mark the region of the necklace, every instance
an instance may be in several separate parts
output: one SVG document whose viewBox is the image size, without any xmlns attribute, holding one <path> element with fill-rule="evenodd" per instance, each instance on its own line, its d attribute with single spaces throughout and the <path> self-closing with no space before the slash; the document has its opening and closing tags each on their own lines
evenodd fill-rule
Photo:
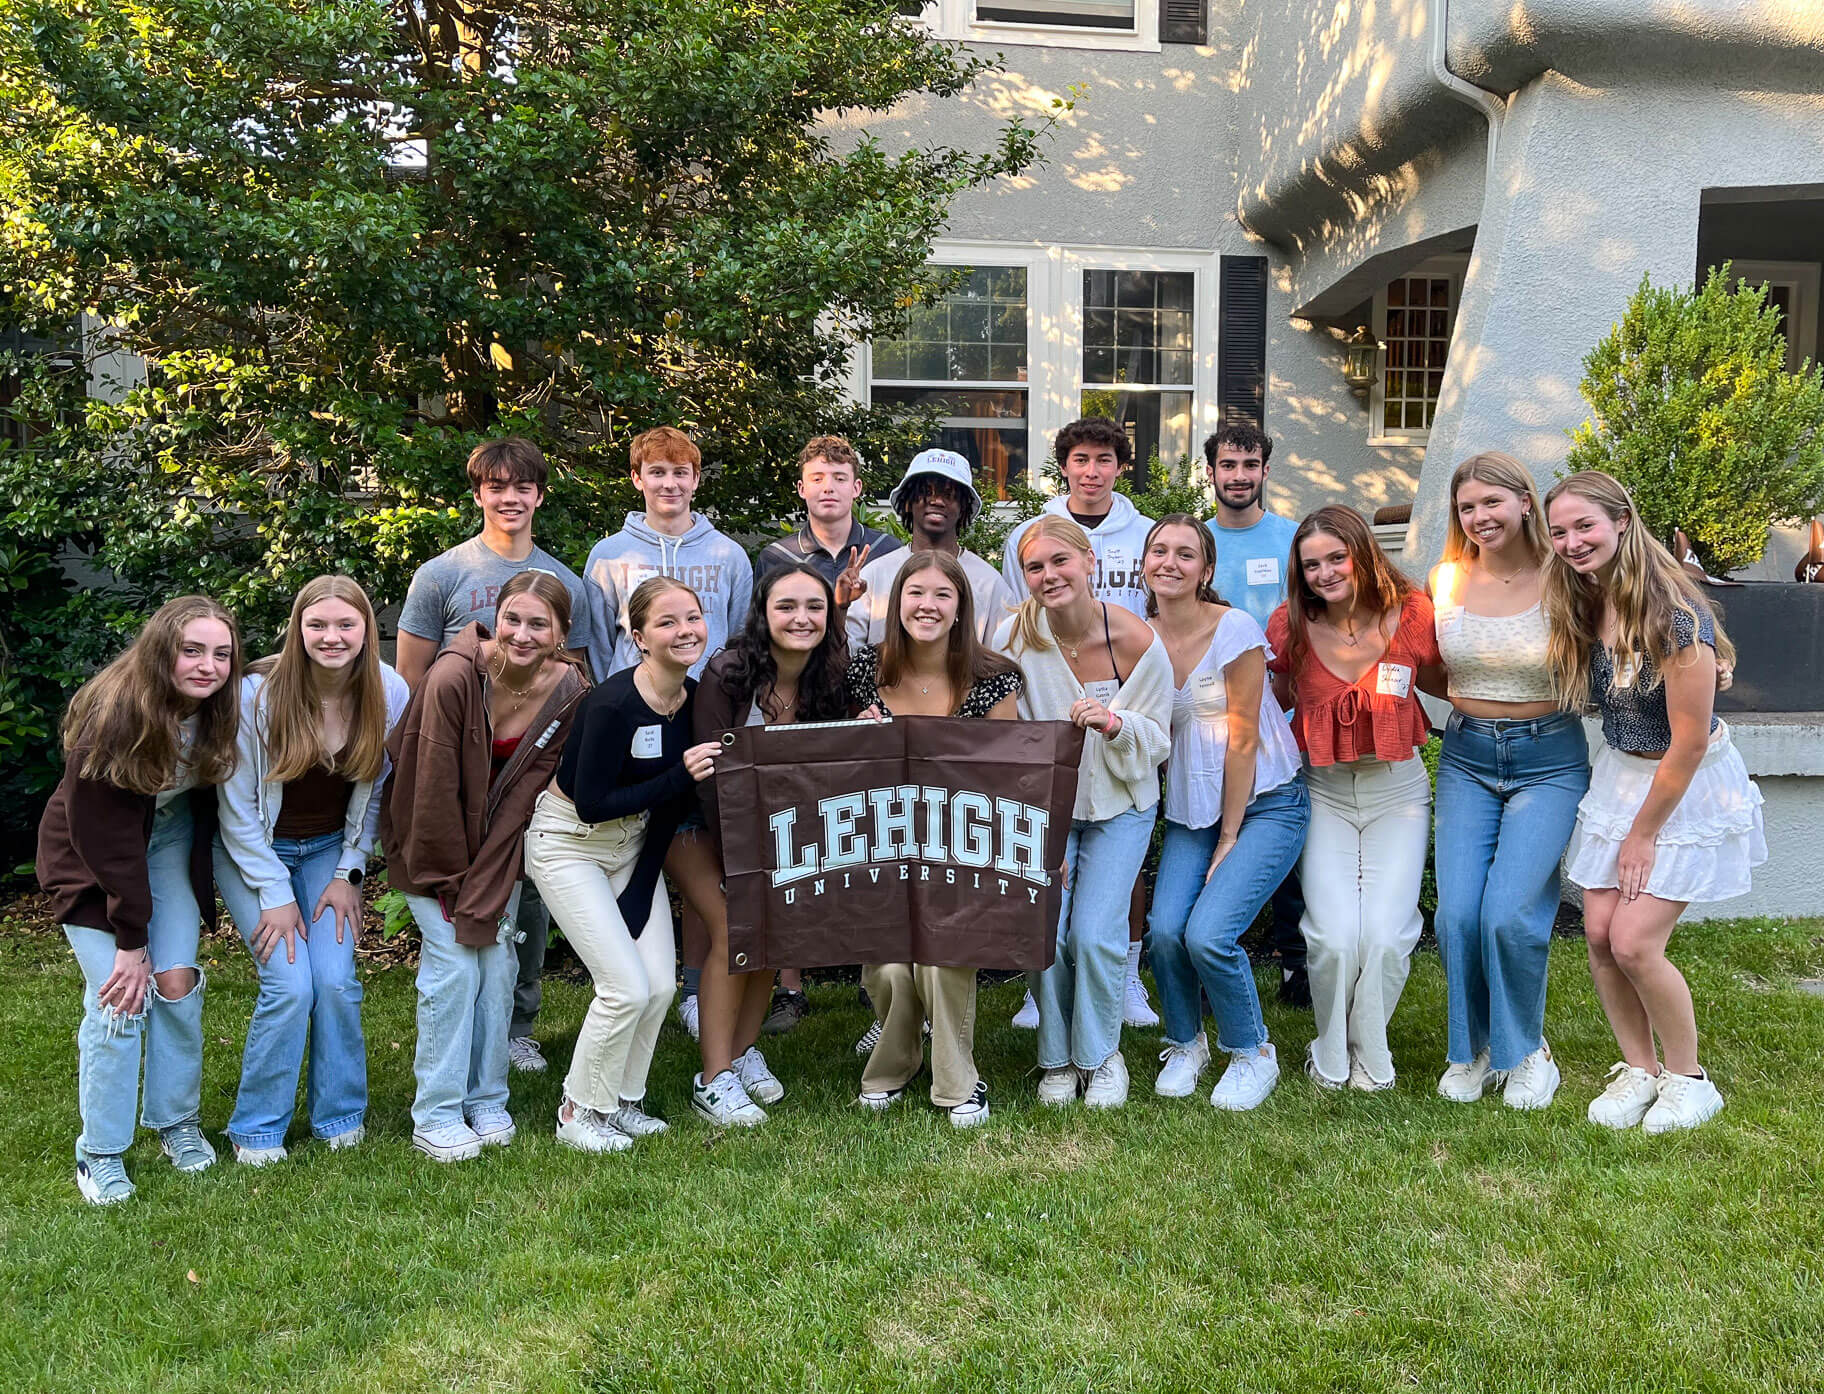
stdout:
<svg viewBox="0 0 1824 1394">
<path fill-rule="evenodd" d="M 1063 648 L 1067 650 L 1070 661 L 1074 663 L 1079 660 L 1079 649 L 1082 644 L 1087 642 L 1089 630 L 1074 642 L 1067 640 L 1061 635 L 1053 627 L 1053 636 Z M 1105 604 L 1102 609 L 1106 610 Z"/>
<path fill-rule="evenodd" d="M 1339 636 L 1344 644 L 1351 647 L 1359 645 L 1359 635 L 1353 627 L 1353 621 L 1351 621 L 1351 628 L 1346 632 L 1340 632 Z"/>
<path fill-rule="evenodd" d="M 1531 569 L 1524 564 L 1508 575 L 1504 576 L 1495 571 L 1489 564 L 1486 558 L 1482 558 L 1482 569 L 1492 578 L 1497 580 L 1504 585 L 1511 585 L 1518 576 Z"/>
</svg>

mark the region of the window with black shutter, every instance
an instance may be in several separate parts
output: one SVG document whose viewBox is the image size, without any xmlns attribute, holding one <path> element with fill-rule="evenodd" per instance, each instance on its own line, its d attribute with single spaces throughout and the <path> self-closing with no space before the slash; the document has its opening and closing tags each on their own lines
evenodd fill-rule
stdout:
<svg viewBox="0 0 1824 1394">
<path fill-rule="evenodd" d="M 1223 255 L 1220 260 L 1217 384 L 1217 403 L 1221 422 L 1242 421 L 1264 429 L 1265 344 L 1266 340 L 1267 258 Z"/>
<path fill-rule="evenodd" d="M 1208 0 L 1162 0 L 1160 19 L 1160 38 L 1162 42 L 1201 45 L 1208 43 Z"/>
</svg>

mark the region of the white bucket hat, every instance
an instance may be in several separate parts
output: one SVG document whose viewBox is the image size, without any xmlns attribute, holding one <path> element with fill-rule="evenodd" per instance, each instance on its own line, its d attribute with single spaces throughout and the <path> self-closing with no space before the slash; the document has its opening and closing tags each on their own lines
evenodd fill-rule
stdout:
<svg viewBox="0 0 1824 1394">
<path fill-rule="evenodd" d="M 910 484 L 918 476 L 933 475 L 947 479 L 961 486 L 966 493 L 969 505 L 968 512 L 959 520 L 958 531 L 963 531 L 983 511 L 984 503 L 973 483 L 972 470 L 967 460 L 957 452 L 933 447 L 921 452 L 911 460 L 902 478 L 889 494 L 889 505 L 897 512 Z"/>
</svg>

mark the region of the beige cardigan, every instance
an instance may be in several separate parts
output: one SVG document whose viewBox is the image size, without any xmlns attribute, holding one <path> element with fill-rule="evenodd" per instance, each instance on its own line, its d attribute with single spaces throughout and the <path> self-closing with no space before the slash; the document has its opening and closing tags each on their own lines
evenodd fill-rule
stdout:
<svg viewBox="0 0 1824 1394">
<path fill-rule="evenodd" d="M 1155 636 L 1138 664 L 1126 677 L 1110 706 L 1123 723 L 1112 740 L 1094 731 L 1086 733 L 1073 818 L 1078 821 L 1103 821 L 1132 809 L 1153 809 L 1160 797 L 1158 769 L 1169 753 L 1174 672 L 1162 641 Z M 1024 685 L 1017 703 L 1021 718 L 1040 720 L 1068 720 L 1071 706 L 1086 694 L 1054 640 L 1048 649 L 1016 649 L 1018 615 L 1010 617 L 995 629 L 994 647 L 1015 660 L 1023 673 Z M 1041 632 L 1050 639 L 1049 618 L 1040 613 Z"/>
</svg>

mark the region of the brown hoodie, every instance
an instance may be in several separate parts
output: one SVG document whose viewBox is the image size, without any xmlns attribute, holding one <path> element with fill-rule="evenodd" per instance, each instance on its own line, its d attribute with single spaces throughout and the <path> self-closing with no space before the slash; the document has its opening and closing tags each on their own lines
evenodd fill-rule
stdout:
<svg viewBox="0 0 1824 1394">
<path fill-rule="evenodd" d="M 481 948 L 498 941 L 498 922 L 521 875 L 523 836 L 537 797 L 554 775 L 577 707 L 589 684 L 578 673 L 569 671 L 560 680 L 496 780 L 491 780 L 492 735 L 487 698 L 489 683 L 481 647 L 490 634 L 478 621 L 464 628 L 436 658 L 387 744 L 394 766 L 382 811 L 381 832 L 390 886 L 405 892 L 439 899 L 454 926 L 458 943 Z"/>
</svg>

